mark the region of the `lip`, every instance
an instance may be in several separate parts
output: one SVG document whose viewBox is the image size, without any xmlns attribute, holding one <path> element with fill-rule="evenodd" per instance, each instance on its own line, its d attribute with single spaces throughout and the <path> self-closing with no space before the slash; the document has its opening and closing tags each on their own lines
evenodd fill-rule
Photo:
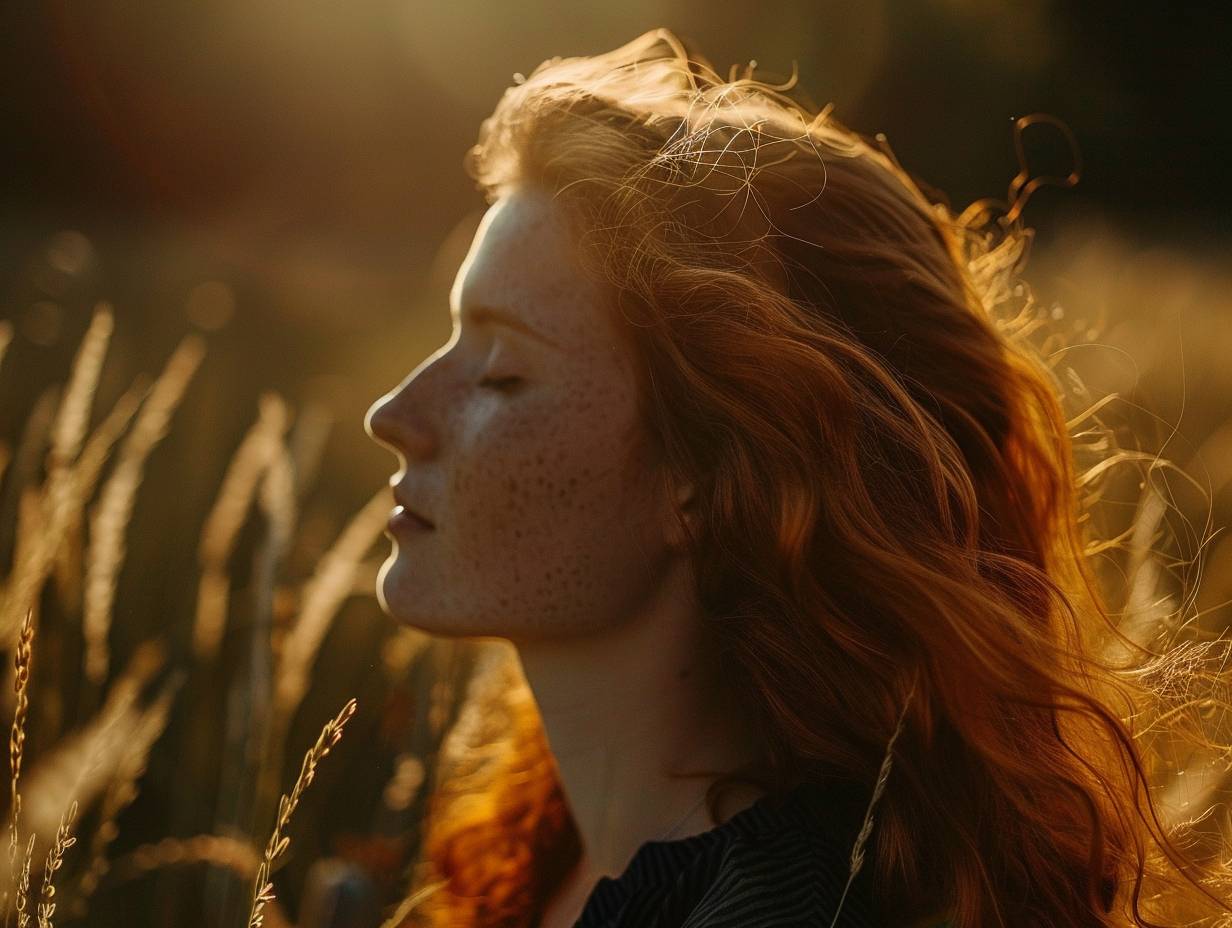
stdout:
<svg viewBox="0 0 1232 928">
<path fill-rule="evenodd" d="M 400 505 L 393 509 L 387 523 L 388 528 L 391 533 L 397 535 L 424 533 L 434 531 L 434 526 L 407 508 Z"/>
<path fill-rule="evenodd" d="M 397 505 L 391 515 L 390 520 L 391 528 L 396 520 L 402 520 L 420 531 L 433 530 L 435 526 L 434 522 L 413 508 L 406 497 L 402 487 L 393 486 L 393 495 Z"/>
</svg>

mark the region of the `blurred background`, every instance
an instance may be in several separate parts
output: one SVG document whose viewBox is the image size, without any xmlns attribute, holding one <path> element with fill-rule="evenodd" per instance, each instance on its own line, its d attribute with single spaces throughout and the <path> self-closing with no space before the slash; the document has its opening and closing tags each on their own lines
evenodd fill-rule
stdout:
<svg viewBox="0 0 1232 928">
<path fill-rule="evenodd" d="M 484 207 L 460 160 L 504 88 L 548 57 L 604 52 L 660 24 L 693 41 L 721 72 L 755 58 L 761 77 L 785 78 L 796 64 L 803 96 L 868 136 L 882 131 L 902 165 L 962 207 L 980 197 L 1003 198 L 1016 171 L 1013 120 L 1042 111 L 1066 123 L 1083 159 L 1077 186 L 1039 188 L 1023 214 L 1036 233 L 1026 274 L 1037 296 L 1075 335 L 1070 359 L 1096 395 L 1118 390 L 1138 412 L 1143 441 L 1191 469 L 1210 499 L 1197 499 L 1194 519 L 1224 527 L 1232 514 L 1232 186 L 1227 183 L 1232 30 L 1222 5 L 978 0 L 797 0 L 748 4 L 671 0 L 578 3 L 385 0 L 166 0 L 138 5 L 120 0 L 8 0 L 0 9 L 0 121 L 7 139 L 0 216 L 0 312 L 13 328 L 0 373 L 0 435 L 7 450 L 0 509 L 0 558 L 15 562 L 24 487 L 39 482 L 52 409 L 100 305 L 113 321 L 89 421 L 99 423 L 141 374 L 154 379 L 185 343 L 202 351 L 140 467 L 140 487 L 127 509 L 104 643 L 108 664 L 89 666 L 79 617 L 83 593 L 67 580 L 41 588 L 24 773 L 34 790 L 40 762 L 105 709 L 119 679 L 139 679 L 143 712 L 171 695 L 127 798 L 116 799 L 95 880 L 84 879 L 104 810 L 82 801 L 83 838 L 66 864 L 60 919 L 99 925 L 238 924 L 248 910 L 255 867 L 239 846 L 263 847 L 277 804 L 323 724 L 352 695 L 360 708 L 295 814 L 287 862 L 275 875 L 280 916 L 298 925 L 374 925 L 403 888 L 436 750 L 474 657 L 468 645 L 423 639 L 385 618 L 372 595 L 387 505 L 372 505 L 396 464 L 363 433 L 363 412 L 449 336 L 448 289 Z M 263 677 L 315 594 L 317 631 L 296 652 L 312 673 L 268 719 L 247 698 L 281 684 Z M 1069 173 L 1073 154 L 1056 129 L 1038 124 L 1023 134 L 1031 175 Z M 1232 596 L 1232 549 L 1222 533 L 1211 541 L 1200 603 L 1213 610 Z M 226 575 L 224 628 L 202 632 L 206 576 Z M 90 542 L 75 523 L 53 568 L 63 578 Z M 329 594 L 308 586 L 330 551 L 348 564 Z M 227 492 L 240 503 L 227 531 L 209 521 Z M 236 846 L 186 843 L 205 833 L 237 835 Z M 254 450 L 245 494 L 241 448 Z"/>
</svg>

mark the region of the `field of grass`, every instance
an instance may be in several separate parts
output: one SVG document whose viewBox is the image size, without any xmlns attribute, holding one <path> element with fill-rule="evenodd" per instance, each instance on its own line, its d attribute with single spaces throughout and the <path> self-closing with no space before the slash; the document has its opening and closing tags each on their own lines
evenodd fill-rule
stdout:
<svg viewBox="0 0 1232 928">
<path fill-rule="evenodd" d="M 186 331 L 155 367 L 144 369 L 141 332 L 123 332 L 124 314 L 96 302 L 65 368 L 40 374 L 51 385 L 29 392 L 20 360 L 37 317 L 20 313 L 0 324 L 0 382 L 7 433 L 0 437 L 0 651 L 5 659 L 4 708 L 11 727 L 3 909 L 7 924 L 112 926 L 379 925 L 403 895 L 442 743 L 458 713 L 480 649 L 397 626 L 376 607 L 373 582 L 389 546 L 382 533 L 392 501 L 384 472 L 351 474 L 360 505 L 342 504 L 336 469 L 321 467 L 335 422 L 326 405 L 264 389 L 249 397 L 232 391 L 233 371 L 209 358 L 235 352 L 227 330 Z M 1034 260 L 1042 338 L 1073 393 L 1065 399 L 1076 416 L 1106 394 L 1115 398 L 1086 419 L 1091 442 L 1115 428 L 1120 446 L 1142 450 L 1104 477 L 1101 532 L 1122 542 L 1100 559 L 1109 586 L 1123 589 L 1126 626 L 1143 634 L 1170 616 L 1183 615 L 1194 638 L 1221 635 L 1232 617 L 1232 546 L 1223 528 L 1232 518 L 1232 283 L 1220 256 L 1134 246 L 1105 229 L 1073 228 Z M 1165 798 L 1178 817 L 1225 796 L 1226 756 L 1184 779 L 1182 761 Z M 374 377 L 359 390 L 365 405 L 390 386 Z M 1165 560 L 1144 560 L 1143 552 L 1159 538 Z M 1225 719 L 1211 719 L 1212 733 L 1228 741 Z M 1213 837 L 1229 825 L 1223 813 L 1209 822 Z M 358 412 L 343 432 L 358 437 Z M 111 350 L 120 333 L 128 349 Z"/>
</svg>

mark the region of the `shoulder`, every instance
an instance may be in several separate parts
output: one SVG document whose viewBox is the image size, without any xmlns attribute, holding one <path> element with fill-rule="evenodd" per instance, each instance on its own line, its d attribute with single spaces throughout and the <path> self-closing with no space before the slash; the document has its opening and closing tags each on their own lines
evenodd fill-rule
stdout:
<svg viewBox="0 0 1232 928">
<path fill-rule="evenodd" d="M 733 839 L 724 849 L 714 877 L 681 928 L 716 928 L 733 925 L 742 928 L 804 928 L 873 928 L 876 924 L 867 876 L 862 870 L 851 880 L 849 861 L 821 836 L 794 830 L 748 835 Z"/>
</svg>

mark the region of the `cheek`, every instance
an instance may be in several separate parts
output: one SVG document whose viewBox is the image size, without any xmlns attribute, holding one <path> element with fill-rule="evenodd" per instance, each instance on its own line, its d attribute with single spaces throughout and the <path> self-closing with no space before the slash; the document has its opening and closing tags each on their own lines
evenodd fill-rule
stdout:
<svg viewBox="0 0 1232 928">
<path fill-rule="evenodd" d="M 553 535 L 550 526 L 566 527 L 570 519 L 602 516 L 602 504 L 618 505 L 624 493 L 620 464 L 628 453 L 628 439 L 619 422 L 609 416 L 588 414 L 593 405 L 580 399 L 567 407 L 512 413 L 490 421 L 455 469 L 451 496 L 464 511 L 459 514 L 467 525 L 487 526 L 491 535 L 507 542 L 526 541 L 533 536 Z"/>
<path fill-rule="evenodd" d="M 569 402 L 535 410 L 529 408 L 491 419 L 455 469 L 451 497 L 456 505 L 456 557 L 489 595 L 485 597 L 493 607 L 541 626 L 581 622 L 604 623 L 606 610 L 622 608 L 621 599 L 639 585 L 636 579 L 648 554 L 650 503 L 647 482 L 625 467 L 633 438 L 632 409 L 623 401 L 616 405 L 592 394 L 576 394 Z"/>
</svg>

